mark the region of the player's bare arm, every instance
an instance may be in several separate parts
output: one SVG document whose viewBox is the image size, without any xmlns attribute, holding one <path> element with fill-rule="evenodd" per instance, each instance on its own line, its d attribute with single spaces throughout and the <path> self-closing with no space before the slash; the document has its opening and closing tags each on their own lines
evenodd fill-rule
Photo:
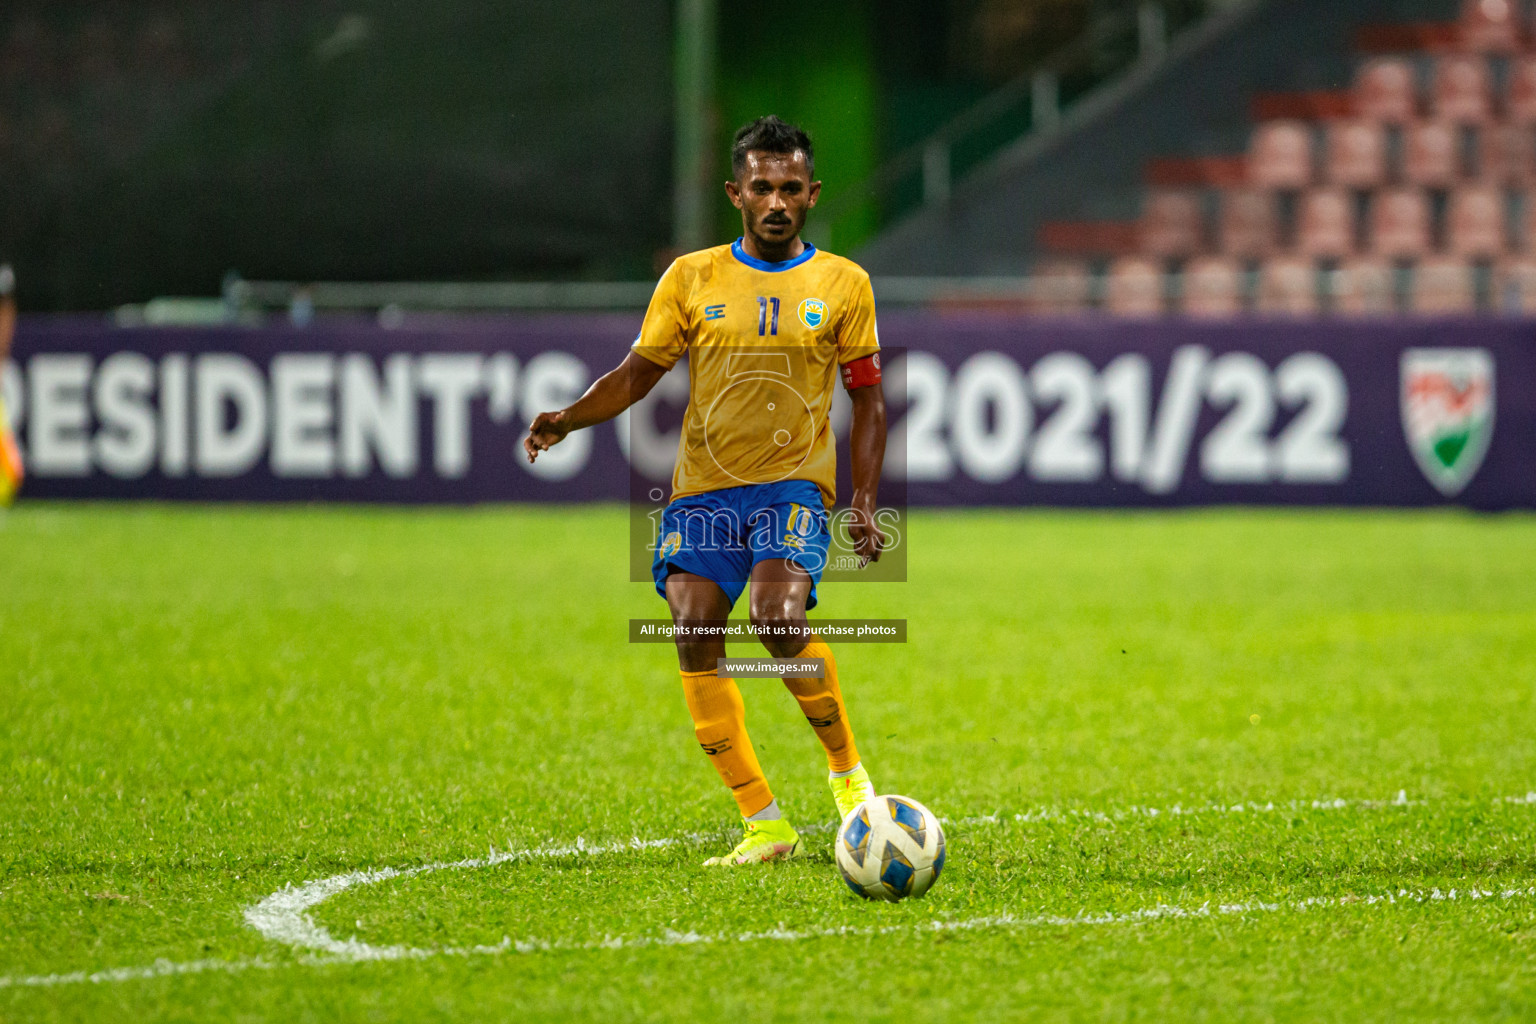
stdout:
<svg viewBox="0 0 1536 1024">
<path fill-rule="evenodd" d="M 632 351 L 617 367 L 600 378 L 573 404 L 562 410 L 538 414 L 530 425 L 528 434 L 523 443 L 529 462 L 533 463 L 539 453 L 560 442 L 569 432 L 605 422 L 617 416 L 648 394 L 668 369 Z"/>
<path fill-rule="evenodd" d="M 856 388 L 849 392 L 853 409 L 850 439 L 851 453 L 851 469 L 854 491 L 850 505 L 854 516 L 847 529 L 862 564 L 878 560 L 886 539 L 879 530 L 875 518 L 878 484 L 881 473 L 886 440 L 886 418 L 882 387 L 878 380 L 869 386 Z"/>
</svg>

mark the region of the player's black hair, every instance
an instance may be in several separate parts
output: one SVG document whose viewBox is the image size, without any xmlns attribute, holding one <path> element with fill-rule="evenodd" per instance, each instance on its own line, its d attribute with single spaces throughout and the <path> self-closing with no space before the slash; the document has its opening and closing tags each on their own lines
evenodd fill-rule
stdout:
<svg viewBox="0 0 1536 1024">
<path fill-rule="evenodd" d="M 770 114 L 756 119 L 740 127 L 734 134 L 731 149 L 731 161 L 733 176 L 739 179 L 746 165 L 747 152 L 758 151 L 779 154 L 791 154 L 797 150 L 804 152 L 809 176 L 814 180 L 814 154 L 810 138 L 800 127 L 785 122 L 775 115 Z"/>
</svg>

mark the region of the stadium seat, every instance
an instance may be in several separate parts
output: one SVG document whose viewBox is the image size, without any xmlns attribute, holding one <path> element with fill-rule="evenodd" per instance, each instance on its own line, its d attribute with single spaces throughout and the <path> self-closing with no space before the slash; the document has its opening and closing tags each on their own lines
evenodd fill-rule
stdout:
<svg viewBox="0 0 1536 1024">
<path fill-rule="evenodd" d="M 1249 153 L 1249 179 L 1257 186 L 1279 189 L 1303 189 L 1313 182 L 1313 144 L 1311 130 L 1305 122 L 1288 120 L 1262 123 L 1254 130 Z"/>
<path fill-rule="evenodd" d="M 1525 56 L 1511 61 L 1509 66 L 1504 106 L 1506 119 L 1511 122 L 1528 124 L 1536 122 L 1536 56 Z"/>
<path fill-rule="evenodd" d="M 1402 177 L 1408 184 L 1430 187 L 1450 187 L 1461 175 L 1458 127 L 1450 122 L 1435 120 L 1415 121 L 1406 127 L 1404 137 Z"/>
<path fill-rule="evenodd" d="M 1139 221 L 1046 221 L 1040 225 L 1037 238 L 1042 249 L 1056 254 L 1076 256 L 1115 256 L 1132 254 L 1138 250 L 1140 229 Z"/>
<path fill-rule="evenodd" d="M 1204 211 L 1200 194 L 1192 190 L 1176 189 L 1153 189 L 1146 194 L 1141 222 L 1140 249 L 1146 255 L 1165 258 L 1182 258 L 1190 256 L 1204 248 L 1205 238 Z"/>
<path fill-rule="evenodd" d="M 1536 314 L 1536 257 L 1517 257 L 1497 265 L 1494 274 L 1494 303 L 1497 311 L 1512 314 Z"/>
<path fill-rule="evenodd" d="M 1164 311 L 1164 275 L 1161 265 L 1155 260 L 1137 256 L 1126 256 L 1115 260 L 1110 264 L 1105 283 L 1105 309 L 1115 315 L 1133 317 L 1157 316 Z"/>
<path fill-rule="evenodd" d="M 1383 184 L 1387 176 L 1387 137 L 1385 128 L 1381 123 L 1364 119 L 1335 120 L 1327 126 L 1326 141 L 1325 179 L 1332 184 L 1356 188 L 1374 188 Z"/>
<path fill-rule="evenodd" d="M 1295 249 L 1302 255 L 1314 258 L 1341 258 L 1352 253 L 1356 249 L 1354 204 L 1351 196 L 1346 190 L 1336 187 L 1322 187 L 1305 192 L 1300 200 Z"/>
<path fill-rule="evenodd" d="M 1260 269 L 1257 308 L 1260 313 L 1295 315 L 1313 315 L 1318 312 L 1317 271 L 1313 261 L 1300 257 L 1278 257 L 1263 264 Z"/>
<path fill-rule="evenodd" d="M 1361 257 L 1344 262 L 1333 277 L 1334 308 L 1342 314 L 1356 316 L 1390 315 L 1396 312 L 1397 305 L 1394 267 L 1389 262 L 1375 257 Z"/>
<path fill-rule="evenodd" d="M 1354 99 L 1356 112 L 1360 117 L 1384 123 L 1403 124 L 1418 116 L 1418 93 L 1416 69 L 1412 59 L 1401 57 L 1378 57 L 1365 62 L 1357 74 L 1354 87 Z"/>
<path fill-rule="evenodd" d="M 1478 133 L 1478 178 L 1482 183 L 1518 187 L 1525 187 L 1536 184 L 1536 126 L 1531 123 L 1507 122 L 1484 126 Z"/>
<path fill-rule="evenodd" d="M 1459 123 L 1481 123 L 1491 119 L 1493 112 L 1493 98 L 1492 81 L 1488 61 L 1480 56 L 1466 55 L 1445 55 L 1435 61 L 1431 87 L 1431 107 L 1436 117 Z"/>
<path fill-rule="evenodd" d="M 1464 0 L 1459 21 L 1460 43 L 1466 49 L 1474 52 L 1508 54 L 1519 50 L 1522 36 L 1519 12 L 1514 0 Z"/>
<path fill-rule="evenodd" d="M 1515 251 L 1536 257 L 1536 193 L 1527 192 L 1520 195 L 1520 214 L 1518 218 L 1518 235 L 1512 247 Z"/>
<path fill-rule="evenodd" d="M 1243 270 L 1234 260 L 1208 256 L 1195 259 L 1186 267 L 1183 276 L 1183 311 L 1188 315 L 1200 317 L 1215 317 L 1232 316 L 1242 312 Z"/>
<path fill-rule="evenodd" d="M 1036 263 L 1032 279 L 1033 293 L 1033 307 L 1037 312 L 1049 314 L 1068 314 L 1080 312 L 1088 308 L 1092 289 L 1092 274 L 1087 262 L 1079 259 L 1050 258 Z"/>
<path fill-rule="evenodd" d="M 1429 252 L 1432 246 L 1432 213 L 1429 197 L 1421 188 L 1403 187 L 1384 190 L 1374 195 L 1371 206 L 1371 236 L 1369 248 L 1374 255 L 1398 258 L 1416 258 Z"/>
<path fill-rule="evenodd" d="M 1410 292 L 1410 307 L 1415 313 L 1430 314 L 1470 313 L 1476 310 L 1475 278 L 1472 266 L 1456 257 L 1433 256 L 1422 260 L 1414 267 Z"/>
<path fill-rule="evenodd" d="M 1217 244 L 1220 254 L 1236 258 L 1262 258 L 1270 255 L 1276 246 L 1278 219 L 1277 203 L 1273 193 L 1263 189 L 1244 188 L 1224 190 L 1221 197 Z"/>
<path fill-rule="evenodd" d="M 1451 254 L 1466 258 L 1497 258 L 1507 251 L 1506 234 L 1505 199 L 1502 189 L 1491 185 L 1461 187 L 1451 193 L 1447 214 L 1446 247 Z"/>
</svg>

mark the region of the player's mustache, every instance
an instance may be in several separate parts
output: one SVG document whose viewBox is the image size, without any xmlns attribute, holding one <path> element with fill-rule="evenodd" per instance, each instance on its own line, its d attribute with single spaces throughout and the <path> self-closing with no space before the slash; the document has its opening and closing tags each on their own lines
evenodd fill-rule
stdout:
<svg viewBox="0 0 1536 1024">
<path fill-rule="evenodd" d="M 784 214 L 771 214 L 763 219 L 766 224 L 787 224 L 791 223 L 790 218 Z"/>
</svg>

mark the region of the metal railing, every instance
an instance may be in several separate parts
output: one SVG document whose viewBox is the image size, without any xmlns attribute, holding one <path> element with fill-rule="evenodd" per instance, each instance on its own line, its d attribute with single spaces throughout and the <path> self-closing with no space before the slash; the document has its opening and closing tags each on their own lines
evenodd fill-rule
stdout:
<svg viewBox="0 0 1536 1024">
<path fill-rule="evenodd" d="M 1068 108 L 1101 85 L 1134 68 L 1156 66 L 1168 57 L 1173 30 L 1182 35 L 1233 4 L 1230 0 L 1203 0 L 1199 15 L 1174 27 L 1169 16 L 1169 0 L 1131 0 L 1124 6 L 1098 18 L 1082 35 L 949 119 L 926 138 L 896 153 L 863 181 L 824 199 L 813 235 L 841 240 L 840 226 L 873 205 L 884 224 L 917 205 L 942 206 L 950 200 L 956 180 L 1018 138 L 1061 131 Z M 990 144 L 981 138 L 1012 118 L 1024 129 Z M 904 188 L 919 199 L 904 206 L 898 195 Z"/>
<path fill-rule="evenodd" d="M 231 280 L 222 299 L 158 299 L 144 305 L 119 309 L 116 320 L 123 326 L 204 326 L 257 323 L 274 314 L 304 321 L 318 312 L 375 315 L 384 326 L 402 323 L 407 313 L 586 312 L 640 312 L 647 306 L 654 286 L 647 282 L 483 283 L 300 283 Z M 1241 274 L 1233 299 L 1236 308 L 1250 312 L 1315 316 L 1336 313 L 1387 315 L 1433 311 L 1414 298 L 1419 285 L 1444 298 L 1450 310 L 1506 315 L 1536 312 L 1536 262 L 1498 271 L 1488 267 L 1340 268 L 1314 271 L 1304 294 L 1273 288 L 1251 270 Z M 1110 279 L 1101 272 L 1064 276 L 923 277 L 877 276 L 871 282 L 882 308 L 921 308 L 947 310 L 986 310 L 1029 315 L 1117 315 Z M 1121 308 L 1127 316 L 1178 314 L 1192 299 L 1188 274 L 1164 274 L 1154 286 L 1155 297 L 1144 295 L 1154 309 L 1133 303 Z"/>
</svg>

